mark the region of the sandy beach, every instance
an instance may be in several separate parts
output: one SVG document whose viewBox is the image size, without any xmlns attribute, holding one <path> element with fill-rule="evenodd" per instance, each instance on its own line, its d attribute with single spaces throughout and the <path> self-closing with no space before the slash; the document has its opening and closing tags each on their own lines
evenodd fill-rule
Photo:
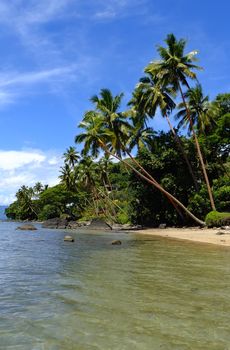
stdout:
<svg viewBox="0 0 230 350">
<path fill-rule="evenodd" d="M 193 241 L 199 243 L 203 243 L 214 244 L 222 246 L 230 246 L 230 230 L 225 230 L 218 228 L 202 228 L 204 229 L 196 228 L 168 228 L 164 229 L 154 228 L 149 229 L 138 230 L 137 233 L 149 235 L 161 236 L 161 237 Z M 219 234 L 223 232 L 225 234 Z"/>
</svg>

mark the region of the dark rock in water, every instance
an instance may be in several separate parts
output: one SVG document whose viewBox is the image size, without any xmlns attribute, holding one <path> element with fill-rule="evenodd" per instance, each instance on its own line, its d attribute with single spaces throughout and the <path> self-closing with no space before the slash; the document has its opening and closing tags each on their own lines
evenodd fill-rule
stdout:
<svg viewBox="0 0 230 350">
<path fill-rule="evenodd" d="M 112 230 L 112 227 L 104 221 L 100 219 L 93 219 L 90 224 L 91 225 L 85 226 L 88 227 L 89 229 L 98 230 Z"/>
<path fill-rule="evenodd" d="M 159 225 L 158 228 L 162 229 L 166 229 L 166 226 L 168 226 L 164 223 L 163 223 Z"/>
<path fill-rule="evenodd" d="M 64 237 L 64 241 L 73 242 L 74 242 L 74 238 L 71 236 L 67 235 Z"/>
<path fill-rule="evenodd" d="M 110 243 L 113 245 L 120 245 L 123 243 L 119 240 L 114 240 Z"/>
<path fill-rule="evenodd" d="M 34 225 L 30 224 L 26 224 L 21 226 L 20 226 L 15 229 L 20 230 L 28 230 L 32 231 L 33 230 L 37 230 L 37 229 Z"/>
<path fill-rule="evenodd" d="M 227 233 L 222 231 L 218 231 L 217 230 L 216 235 L 223 235 Z"/>
<path fill-rule="evenodd" d="M 49 219 L 45 221 L 44 222 L 42 225 L 43 228 L 58 229 L 65 229 L 67 226 L 68 225 L 68 221 L 66 219 L 56 218 L 51 218 L 53 219 Z"/>
</svg>

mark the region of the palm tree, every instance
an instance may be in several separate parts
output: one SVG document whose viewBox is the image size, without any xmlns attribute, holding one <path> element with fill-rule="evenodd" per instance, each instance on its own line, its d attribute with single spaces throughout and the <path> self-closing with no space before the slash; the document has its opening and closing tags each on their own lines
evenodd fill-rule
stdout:
<svg viewBox="0 0 230 350">
<path fill-rule="evenodd" d="M 202 134 L 206 134 L 209 130 L 212 125 L 216 124 L 215 119 L 218 112 L 217 106 L 209 101 L 209 97 L 203 95 L 202 86 L 199 84 L 194 87 L 195 88 L 190 88 L 184 95 L 187 101 L 187 104 L 190 111 L 190 116 L 192 120 L 193 125 L 197 132 L 198 136 Z M 176 119 L 179 120 L 178 127 L 184 126 L 188 126 L 189 134 L 192 130 L 189 122 L 186 109 L 183 103 L 180 103 L 178 106 L 179 112 L 175 116 Z"/>
<path fill-rule="evenodd" d="M 175 92 L 172 88 L 168 88 L 161 85 L 159 81 L 149 73 L 146 77 L 140 79 L 140 83 L 136 87 L 134 91 L 133 96 L 129 104 L 137 111 L 133 119 L 136 120 L 142 124 L 146 124 L 148 117 L 153 118 L 155 115 L 158 107 L 160 110 L 162 115 L 167 121 L 175 140 L 180 150 L 187 165 L 189 171 L 192 177 L 196 190 L 198 190 L 198 186 L 197 181 L 186 153 L 178 136 L 169 119 L 169 115 L 176 106 L 175 102 L 173 101 L 173 97 L 175 97 Z"/>
<path fill-rule="evenodd" d="M 63 154 L 64 162 L 66 163 L 73 168 L 74 168 L 75 164 L 79 161 L 80 157 L 79 153 L 77 152 L 75 147 L 70 146 L 70 147 L 65 150 L 67 151 Z"/>
<path fill-rule="evenodd" d="M 158 49 L 157 49 L 161 59 L 157 61 L 151 63 L 145 68 L 145 72 L 153 75 L 156 79 L 160 81 L 162 85 L 167 87 L 170 86 L 176 91 L 180 92 L 190 125 L 194 139 L 197 150 L 198 155 L 203 173 L 209 195 L 212 210 L 215 210 L 215 206 L 211 188 L 208 177 L 206 169 L 200 147 L 194 128 L 189 108 L 186 102 L 182 87 L 185 86 L 189 89 L 188 79 L 196 79 L 196 74 L 192 71 L 195 69 L 202 69 L 193 63 L 197 60 L 196 56 L 198 52 L 194 51 L 184 55 L 184 51 L 186 43 L 184 39 L 177 40 L 173 34 L 169 34 L 165 41 L 167 45 L 166 47 L 158 46 Z"/>
<path fill-rule="evenodd" d="M 28 187 L 23 185 L 17 192 L 16 195 L 16 197 L 20 205 L 20 208 L 23 215 L 25 219 L 35 218 L 33 217 L 37 218 L 37 214 L 33 200 L 34 192 L 32 187 Z"/>
<path fill-rule="evenodd" d="M 37 182 L 37 184 L 36 182 L 33 188 L 35 194 L 38 195 L 42 192 L 44 188 L 43 187 L 42 183 L 41 182 Z"/>
<path fill-rule="evenodd" d="M 60 170 L 61 175 L 58 177 L 60 178 L 62 183 L 65 185 L 66 189 L 71 191 L 72 190 L 75 188 L 75 178 L 74 173 L 71 168 L 69 164 L 65 163 L 64 166 L 61 167 Z"/>
<path fill-rule="evenodd" d="M 77 143 L 84 142 L 83 154 L 98 154 L 101 148 L 107 155 L 114 157 L 125 164 L 128 168 L 135 172 L 138 176 L 145 180 L 154 186 L 164 194 L 168 198 L 182 209 L 192 218 L 201 225 L 204 225 L 204 222 L 195 217 L 183 204 L 168 192 L 154 179 L 149 175 L 148 177 L 146 171 L 144 171 L 144 174 L 120 156 L 119 155 L 121 151 L 119 148 L 117 152 L 115 147 L 117 144 L 122 146 L 123 154 L 125 151 L 123 144 L 125 138 L 124 136 L 120 142 L 114 142 L 114 139 L 118 138 L 120 134 L 116 136 L 114 130 L 105 127 L 105 123 L 104 118 L 97 113 L 94 113 L 94 118 L 91 112 L 91 119 L 87 118 L 87 122 L 83 122 L 78 125 L 82 128 L 85 128 L 85 132 L 76 136 L 75 141 Z M 128 153 L 132 160 L 135 159 Z M 139 167 L 144 170 L 139 164 Z M 135 164 L 138 164 L 135 160 Z"/>
</svg>

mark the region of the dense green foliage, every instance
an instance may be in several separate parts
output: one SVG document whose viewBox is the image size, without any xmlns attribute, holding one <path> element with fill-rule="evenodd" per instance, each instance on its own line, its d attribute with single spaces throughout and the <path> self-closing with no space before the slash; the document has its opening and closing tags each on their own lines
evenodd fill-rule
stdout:
<svg viewBox="0 0 230 350">
<path fill-rule="evenodd" d="M 197 50 L 184 54 L 186 43 L 183 39 L 178 40 L 171 34 L 165 39 L 166 47 L 158 46 L 159 60 L 150 62 L 145 68 L 145 74 L 135 88 L 127 110 L 120 111 L 123 93 L 114 96 L 110 90 L 104 89 L 90 99 L 94 107 L 85 113 L 79 127 L 83 130 L 75 137 L 75 142 L 83 144 L 83 149 L 80 155 L 73 146 L 69 147 L 63 155 L 64 163 L 60 170 L 60 184 L 49 189 L 38 182 L 32 189 L 22 185 L 16 195 L 17 200 L 6 210 L 7 217 L 15 219 L 36 219 L 43 220 L 58 216 L 82 220 L 100 216 L 111 222 L 130 223 L 153 226 L 165 223 L 171 225 L 204 224 L 204 219 L 209 211 L 230 212 L 229 157 L 230 145 L 229 141 L 230 129 L 230 94 L 219 94 L 212 102 L 204 93 L 200 84 L 196 85 L 197 77 L 195 72 L 201 68 L 195 65 Z M 151 122 L 158 112 L 168 121 L 170 132 L 154 132 Z M 172 115 L 179 122 L 176 129 L 171 122 Z"/>
<path fill-rule="evenodd" d="M 229 225 L 230 223 L 230 213 L 228 213 L 222 212 L 222 213 L 215 211 L 210 211 L 212 212 L 208 213 L 205 219 L 205 221 L 208 227 L 216 227 L 224 225 Z"/>
</svg>

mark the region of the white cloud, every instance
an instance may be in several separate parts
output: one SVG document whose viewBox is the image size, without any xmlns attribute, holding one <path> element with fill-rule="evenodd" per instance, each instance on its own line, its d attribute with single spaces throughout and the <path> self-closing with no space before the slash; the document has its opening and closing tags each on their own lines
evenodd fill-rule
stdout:
<svg viewBox="0 0 230 350">
<path fill-rule="evenodd" d="M 59 169 L 63 161 L 59 153 L 52 151 L 32 150 L 24 150 L 18 151 L 14 150 L 8 151 L 0 150 L 0 205 L 10 204 L 15 198 L 14 196 L 17 190 L 23 185 L 32 186 L 39 181 L 43 183 L 52 186 L 58 183 Z"/>
<path fill-rule="evenodd" d="M 35 162 L 40 164 L 42 162 L 47 158 L 42 154 L 36 152 L 16 151 L 0 151 L 0 171 L 3 170 L 15 170 L 19 168 L 28 164 L 32 164 Z"/>
</svg>

